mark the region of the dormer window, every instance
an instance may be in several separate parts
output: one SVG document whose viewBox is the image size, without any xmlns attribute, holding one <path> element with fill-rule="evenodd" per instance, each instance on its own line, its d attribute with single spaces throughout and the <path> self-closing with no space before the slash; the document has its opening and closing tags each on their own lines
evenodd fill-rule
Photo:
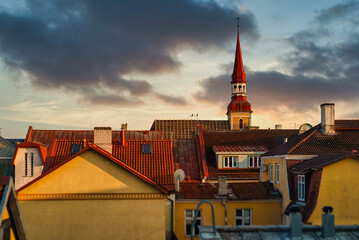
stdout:
<svg viewBox="0 0 359 240">
<path fill-rule="evenodd" d="M 73 144 L 72 147 L 72 153 L 75 154 L 80 152 L 82 148 L 82 145 L 80 144 Z"/>
<path fill-rule="evenodd" d="M 301 201 L 305 201 L 305 175 L 298 175 L 298 200 Z"/>
<path fill-rule="evenodd" d="M 142 144 L 142 153 L 149 154 L 147 153 L 151 153 L 151 144 Z"/>
<path fill-rule="evenodd" d="M 226 168 L 237 168 L 238 166 L 238 157 L 234 156 L 225 156 L 227 157 L 223 157 L 223 167 Z"/>
</svg>

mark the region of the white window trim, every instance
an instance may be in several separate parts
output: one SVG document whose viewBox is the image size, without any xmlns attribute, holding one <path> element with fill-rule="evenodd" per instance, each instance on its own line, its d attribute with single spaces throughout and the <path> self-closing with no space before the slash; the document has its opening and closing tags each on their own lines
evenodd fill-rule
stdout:
<svg viewBox="0 0 359 240">
<path fill-rule="evenodd" d="M 301 201 L 305 201 L 305 175 L 298 175 L 298 191 L 297 189 L 298 195 L 298 200 Z"/>
<path fill-rule="evenodd" d="M 274 183 L 273 182 L 273 164 L 270 164 L 270 173 L 269 171 L 270 177 L 269 175 L 270 179 L 270 182 Z"/>
<path fill-rule="evenodd" d="M 252 209 L 244 208 L 242 209 L 235 209 L 235 225 L 240 226 L 247 226 L 245 225 L 244 224 L 244 220 L 248 219 L 250 220 L 250 224 L 248 225 L 252 225 Z M 249 210 L 250 212 L 249 216 L 244 216 L 244 210 Z M 242 212 L 242 216 L 237 216 L 237 210 L 241 210 Z M 240 219 L 242 220 L 242 225 L 237 225 L 237 220 Z"/>
<path fill-rule="evenodd" d="M 276 183 L 279 184 L 280 182 L 280 168 L 278 162 L 276 165 Z"/>
<path fill-rule="evenodd" d="M 260 168 L 260 157 L 258 156 L 248 156 L 248 167 L 251 168 Z"/>
<path fill-rule="evenodd" d="M 187 232 L 187 220 L 190 220 L 192 224 L 193 219 L 195 215 L 195 211 L 197 210 L 193 209 L 185 209 L 184 214 L 184 232 L 186 237 L 191 236 L 191 234 L 188 235 Z M 200 209 L 199 212 L 200 217 L 197 217 L 197 220 L 200 220 L 200 225 L 202 225 L 202 209 Z M 186 212 L 188 211 L 192 211 L 192 215 L 191 217 L 187 217 Z M 197 236 L 199 235 L 196 235 L 194 232 L 194 236 Z M 194 230 L 195 232 L 195 229 Z"/>
<path fill-rule="evenodd" d="M 223 156 L 222 159 L 222 167 L 225 168 L 238 168 L 238 156 Z M 231 161 L 229 161 L 230 159 L 228 158 L 232 158 L 232 166 L 228 166 L 230 165 L 229 162 Z M 227 166 L 226 163 L 226 158 L 227 160 Z"/>
</svg>

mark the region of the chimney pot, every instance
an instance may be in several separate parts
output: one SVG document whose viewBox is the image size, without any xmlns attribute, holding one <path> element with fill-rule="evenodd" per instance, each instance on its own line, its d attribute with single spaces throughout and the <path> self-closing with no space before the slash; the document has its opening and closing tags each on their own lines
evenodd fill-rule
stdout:
<svg viewBox="0 0 359 240">
<path fill-rule="evenodd" d="M 333 103 L 325 103 L 320 105 L 321 107 L 321 126 L 322 132 L 326 135 L 334 135 L 335 133 L 335 104 Z"/>
<path fill-rule="evenodd" d="M 302 239 L 302 216 L 300 213 L 300 208 L 298 205 L 294 205 L 290 207 L 290 215 L 289 213 L 290 220 L 290 231 L 291 239 Z"/>
<path fill-rule="evenodd" d="M 332 213 L 333 209 L 331 206 L 327 206 L 323 207 L 322 222 L 322 238 L 327 239 L 334 239 L 335 237 L 335 232 L 334 215 L 330 213 Z"/>
</svg>

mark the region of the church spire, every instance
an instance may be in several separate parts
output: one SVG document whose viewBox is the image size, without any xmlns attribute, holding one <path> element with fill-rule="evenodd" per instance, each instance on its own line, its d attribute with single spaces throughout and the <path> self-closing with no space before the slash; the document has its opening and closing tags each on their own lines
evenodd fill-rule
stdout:
<svg viewBox="0 0 359 240">
<path fill-rule="evenodd" d="M 235 56 L 235 60 L 234 67 L 232 75 L 232 82 L 230 83 L 246 83 L 245 76 L 246 78 L 246 75 L 244 71 L 243 64 L 242 56 L 241 51 L 240 40 L 239 36 L 239 32 L 238 30 L 237 37 L 237 43 Z"/>
<path fill-rule="evenodd" d="M 232 95 L 231 100 L 227 108 L 227 114 L 230 125 L 230 130 L 246 129 L 250 129 L 251 125 L 251 112 L 252 114 L 251 105 L 247 100 L 246 95 L 246 81 L 245 79 L 246 75 L 244 71 L 240 44 L 239 31 L 237 33 L 237 43 L 235 55 L 235 59 L 233 71 L 232 75 L 231 88 Z M 240 20 L 237 18 L 238 22 Z"/>
</svg>

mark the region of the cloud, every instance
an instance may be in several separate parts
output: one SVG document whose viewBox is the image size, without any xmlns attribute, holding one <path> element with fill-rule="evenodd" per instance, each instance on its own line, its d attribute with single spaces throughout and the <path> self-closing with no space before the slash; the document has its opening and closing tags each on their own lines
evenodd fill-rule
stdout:
<svg viewBox="0 0 359 240">
<path fill-rule="evenodd" d="M 187 105 L 187 102 L 184 97 L 177 97 L 163 94 L 159 93 L 156 93 L 155 96 L 156 98 L 161 100 L 162 101 L 166 103 L 169 103 L 175 105 L 183 105 L 181 106 Z"/>
<path fill-rule="evenodd" d="M 291 112 L 306 113 L 316 110 L 321 103 L 330 102 L 359 103 L 359 96 L 356 92 L 359 86 L 359 32 L 353 21 L 347 23 L 348 32 L 339 38 L 334 37 L 338 29 L 329 27 L 327 22 L 322 24 L 325 18 L 335 24 L 340 20 L 340 16 L 347 13 L 346 18 L 358 17 L 355 13 L 359 11 L 359 6 L 356 2 L 350 1 L 321 11 L 316 19 L 318 26 L 300 31 L 285 41 L 292 47 L 291 51 L 282 56 L 279 60 L 281 69 L 286 70 L 282 72 L 270 70 L 266 71 L 247 71 L 247 96 L 253 108 L 260 112 L 283 108 Z M 230 89 L 230 72 L 218 76 L 205 79 L 199 82 L 200 90 L 193 95 L 197 100 L 221 104 L 223 108 L 229 103 Z M 347 116 L 355 116 L 352 113 Z"/>
<path fill-rule="evenodd" d="M 177 104 L 181 102 L 180 98 L 171 98 L 171 96 L 158 95 L 149 81 L 136 79 L 127 79 L 123 76 L 134 74 L 157 74 L 176 71 L 181 67 L 181 63 L 176 59 L 175 54 L 180 47 L 190 47 L 198 51 L 210 48 L 221 48 L 225 42 L 233 38 L 233 23 L 239 14 L 241 29 L 244 38 L 251 39 L 257 39 L 259 35 L 256 26 L 255 18 L 249 10 L 239 12 L 219 5 L 214 1 L 205 1 L 185 0 L 181 1 L 158 0 L 154 2 L 145 0 L 109 1 L 88 0 L 84 1 L 56 0 L 49 1 L 29 0 L 27 4 L 27 10 L 21 13 L 0 12 L 0 54 L 5 64 L 15 70 L 27 72 L 34 86 L 44 89 L 63 89 L 77 92 L 81 94 L 92 103 L 95 98 L 97 103 L 126 103 L 133 101 L 133 97 L 138 98 L 136 102 L 141 103 L 141 97 L 153 95 L 158 99 L 171 99 L 170 103 Z M 98 90 L 109 92 L 105 98 L 102 94 L 93 94 Z"/>
<path fill-rule="evenodd" d="M 359 6 L 359 2 L 355 0 L 352 0 L 348 1 L 343 2 L 345 3 L 340 3 L 333 6 L 329 8 L 321 10 L 317 15 L 315 20 L 322 24 L 328 24 L 339 19 L 348 18 L 353 21 L 356 22 L 358 21 L 357 17 L 352 18 L 354 17 L 352 16 L 358 15 Z"/>
</svg>

